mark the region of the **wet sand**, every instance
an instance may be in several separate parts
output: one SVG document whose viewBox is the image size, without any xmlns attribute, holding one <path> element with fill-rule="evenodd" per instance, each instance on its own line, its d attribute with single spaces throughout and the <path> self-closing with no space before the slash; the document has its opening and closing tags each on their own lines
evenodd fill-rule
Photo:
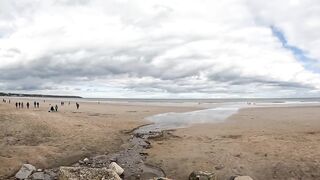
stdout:
<svg viewBox="0 0 320 180">
<path fill-rule="evenodd" d="M 80 103 L 80 109 L 76 110 L 74 102 L 69 106 L 67 102 L 62 108 L 57 101 L 40 101 L 40 109 L 33 109 L 33 102 L 30 109 L 26 109 L 26 101 L 24 98 L 24 109 L 16 109 L 14 104 L 16 100 L 11 100 L 11 104 L 0 102 L 0 180 L 15 173 L 23 163 L 30 163 L 40 168 L 48 168 L 63 165 L 69 165 L 87 156 L 106 154 L 119 151 L 123 143 L 127 141 L 129 135 L 124 132 L 146 123 L 144 118 L 151 115 L 168 112 L 181 112 L 190 111 L 196 109 L 192 107 L 175 107 L 140 105 L 132 105 L 124 103 L 116 104 Z M 48 112 L 49 108 L 49 104 L 53 105 L 58 104 L 59 108 L 58 112 Z"/>
<path fill-rule="evenodd" d="M 248 175 L 255 179 L 263 180 L 278 179 L 320 179 L 320 107 L 276 107 L 243 109 L 222 123 L 196 125 L 189 128 L 179 129 L 173 132 L 172 136 L 152 141 L 152 148 L 148 150 L 149 156 L 148 161 L 162 168 L 166 173 L 169 178 L 180 179 L 188 179 L 188 175 L 194 170 L 204 170 L 216 172 L 219 179 L 227 179 L 233 175 Z"/>
</svg>

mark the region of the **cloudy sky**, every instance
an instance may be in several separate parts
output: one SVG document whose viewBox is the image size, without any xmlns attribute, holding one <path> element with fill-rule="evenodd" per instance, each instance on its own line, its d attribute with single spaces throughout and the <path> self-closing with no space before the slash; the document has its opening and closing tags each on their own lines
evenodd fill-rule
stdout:
<svg viewBox="0 0 320 180">
<path fill-rule="evenodd" d="M 244 97 L 311 97 L 320 96 L 320 0 L 288 0 L 284 1 L 272 0 L 105 0 L 0 0 L 0 91 L 13 92 L 80 95 L 86 97 L 174 98 L 221 98 Z"/>
</svg>

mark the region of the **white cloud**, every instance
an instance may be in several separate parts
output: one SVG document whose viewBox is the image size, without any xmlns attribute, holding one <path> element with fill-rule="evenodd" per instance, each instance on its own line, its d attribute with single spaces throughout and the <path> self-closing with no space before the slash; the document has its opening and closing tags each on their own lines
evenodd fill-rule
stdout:
<svg viewBox="0 0 320 180">
<path fill-rule="evenodd" d="M 282 45 L 278 38 L 274 36 L 270 26 L 278 27 L 287 38 L 288 44 L 303 49 L 312 59 L 319 60 L 320 37 L 316 35 L 320 30 L 318 23 L 320 3 L 316 1 L 291 1 L 287 3 L 275 1 L 266 2 L 243 0 L 211 1 L 207 0 L 197 1 L 188 0 L 184 1 L 172 0 L 159 1 L 153 0 L 139 0 L 135 1 L 121 0 L 104 1 L 100 0 L 88 1 L 75 0 L 45 1 L 28 0 L 23 2 L 4 0 L 0 0 L 0 71 L 0 88 L 7 91 L 23 91 L 53 93 L 80 93 L 85 96 L 124 97 L 128 96 L 151 97 L 248 97 L 318 96 L 320 88 L 320 73 L 309 71 L 293 53 Z"/>
<path fill-rule="evenodd" d="M 313 58 L 320 61 L 320 53 L 318 49 L 320 45 L 320 39 L 318 33 L 320 30 L 320 23 L 319 19 L 320 15 L 320 5 L 319 1 L 315 0 L 296 0 L 282 1 L 272 0 L 265 3 L 262 3 L 258 1 L 249 0 L 248 6 L 254 14 L 258 21 L 267 25 L 271 24 L 275 25 L 282 30 L 285 34 L 289 44 L 297 46 L 305 51 Z"/>
</svg>

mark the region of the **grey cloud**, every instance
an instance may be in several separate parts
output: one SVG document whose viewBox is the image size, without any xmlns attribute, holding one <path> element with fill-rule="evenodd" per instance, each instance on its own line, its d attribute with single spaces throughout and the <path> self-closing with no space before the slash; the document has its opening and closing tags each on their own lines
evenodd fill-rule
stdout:
<svg viewBox="0 0 320 180">
<path fill-rule="evenodd" d="M 77 51 L 59 53 L 33 60 L 31 63 L 16 65 L 10 68 L 2 69 L 0 79 L 8 84 L 5 89 L 12 90 L 43 90 L 41 89 L 51 90 L 55 89 L 52 84 L 67 83 L 65 84 L 84 83 L 97 79 L 110 79 L 111 81 L 121 75 L 126 75 L 129 81 L 124 84 L 119 84 L 125 88 L 142 92 L 149 92 L 186 93 L 251 93 L 249 88 L 238 90 L 240 86 L 246 86 L 251 84 L 286 88 L 290 89 L 295 88 L 313 89 L 312 87 L 299 83 L 278 81 L 262 77 L 256 77 L 244 76 L 234 68 L 230 68 L 223 71 L 219 71 L 208 75 L 209 81 L 205 83 L 201 82 L 197 83 L 188 81 L 202 73 L 213 67 L 201 66 L 197 66 L 186 69 L 181 68 L 181 71 L 175 69 L 176 64 L 168 63 L 163 69 L 152 65 L 152 59 L 157 58 L 156 53 L 152 53 L 145 57 L 143 52 L 138 52 L 131 49 L 124 49 L 110 54 L 105 54 L 98 52 L 94 52 L 88 57 L 81 58 L 74 62 L 70 63 L 73 56 Z M 143 82 L 131 83 L 129 78 L 142 78 L 145 77 L 150 77 L 154 79 L 153 81 L 146 83 Z M 180 57 L 188 63 L 188 59 L 202 59 L 207 57 L 197 56 L 191 56 L 189 57 Z M 125 60 L 117 60 L 122 56 L 126 56 Z M 142 56 L 149 60 L 139 60 Z M 182 63 L 180 66 L 186 65 Z"/>
<path fill-rule="evenodd" d="M 285 81 L 273 79 L 270 77 L 252 76 L 244 75 L 240 72 L 233 69 L 228 68 L 223 71 L 217 72 L 209 75 L 210 79 L 215 81 L 228 83 L 230 85 L 241 85 L 252 84 L 270 86 L 278 87 L 283 88 L 287 88 L 292 89 L 290 88 L 301 89 L 307 89 L 311 90 L 316 88 L 306 83 L 304 84 L 302 83 Z"/>
</svg>

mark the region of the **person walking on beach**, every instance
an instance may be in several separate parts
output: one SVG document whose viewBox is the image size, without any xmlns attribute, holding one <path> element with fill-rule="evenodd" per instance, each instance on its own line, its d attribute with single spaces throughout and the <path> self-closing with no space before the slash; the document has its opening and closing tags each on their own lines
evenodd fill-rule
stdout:
<svg viewBox="0 0 320 180">
<path fill-rule="evenodd" d="M 55 105 L 55 110 L 57 113 L 58 109 L 58 105 Z"/>
<path fill-rule="evenodd" d="M 21 106 L 22 110 L 23 109 L 23 105 L 24 106 L 22 101 Z"/>
<path fill-rule="evenodd" d="M 37 107 L 38 109 L 39 107 L 39 102 L 36 103 Z"/>
<path fill-rule="evenodd" d="M 36 108 L 36 101 L 34 101 L 34 108 Z"/>
<path fill-rule="evenodd" d="M 18 102 L 15 103 L 16 109 L 18 108 Z"/>
<path fill-rule="evenodd" d="M 79 103 L 76 102 L 76 108 L 79 109 Z"/>
<path fill-rule="evenodd" d="M 19 109 L 21 107 L 21 103 L 19 101 L 18 105 Z"/>
<path fill-rule="evenodd" d="M 26 103 L 27 108 L 28 110 L 30 105 L 29 102 Z"/>
</svg>

